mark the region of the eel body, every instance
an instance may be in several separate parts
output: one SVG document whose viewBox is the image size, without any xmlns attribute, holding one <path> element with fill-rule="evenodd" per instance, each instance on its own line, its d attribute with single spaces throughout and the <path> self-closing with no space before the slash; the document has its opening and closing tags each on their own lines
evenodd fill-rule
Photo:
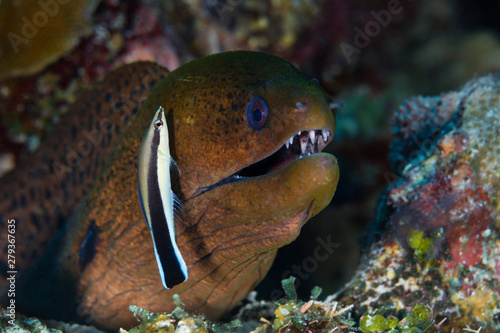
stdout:
<svg viewBox="0 0 500 333">
<path fill-rule="evenodd" d="M 125 66 L 108 74 L 105 80 L 95 84 L 92 90 L 85 92 L 74 104 L 38 150 L 34 153 L 21 159 L 16 169 L 0 179 L 0 229 L 7 230 L 7 220 L 15 220 L 15 229 L 16 245 L 14 269 L 20 274 L 34 262 L 47 246 L 95 182 L 124 130 L 132 121 L 150 92 L 168 73 L 166 69 L 154 63 L 141 62 Z M 4 278 L 7 271 L 12 271 L 7 264 L 8 255 L 3 246 L 8 239 L 1 237 L 0 244 L 2 255 L 0 262 L 0 272 Z M 0 279 L 0 289 L 4 295 L 7 284 L 5 279 Z"/>
<path fill-rule="evenodd" d="M 320 151 L 331 141 L 335 128 L 335 111 L 330 109 L 331 99 L 315 80 L 308 80 L 293 66 L 281 58 L 257 52 L 236 51 L 207 56 L 186 64 L 165 76 L 168 71 L 150 63 L 131 64 L 112 73 L 76 103 L 67 117 L 34 157 L 35 163 L 23 164 L 9 176 L 0 179 L 2 186 L 10 186 L 12 196 L 4 196 L 0 204 L 3 224 L 13 217 L 17 221 L 19 261 L 19 311 L 67 320 L 77 320 L 109 330 L 132 327 L 137 321 L 128 309 L 129 305 L 137 305 L 152 311 L 170 311 L 175 307 L 172 296 L 178 293 L 187 310 L 205 313 L 211 319 L 218 318 L 238 304 L 267 273 L 278 249 L 294 240 L 305 222 L 329 203 L 335 191 L 338 179 L 338 168 L 335 157 Z M 143 218 L 139 204 L 137 182 L 137 161 L 142 137 L 149 122 L 160 106 L 164 108 L 169 128 L 170 152 L 180 171 L 172 179 L 172 189 L 182 202 L 181 216 L 175 219 L 175 238 L 188 270 L 188 279 L 168 290 L 163 287 L 158 271 L 150 232 Z M 109 119 L 109 114 L 127 119 L 111 121 L 112 130 L 76 165 L 63 173 L 49 166 L 66 158 L 67 147 L 76 147 L 90 136 L 103 119 Z M 118 107 L 126 111 L 111 112 Z"/>
</svg>

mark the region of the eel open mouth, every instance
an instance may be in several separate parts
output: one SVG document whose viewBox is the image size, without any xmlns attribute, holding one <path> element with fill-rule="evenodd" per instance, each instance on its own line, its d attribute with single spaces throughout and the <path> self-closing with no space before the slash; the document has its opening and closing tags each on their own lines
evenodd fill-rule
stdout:
<svg viewBox="0 0 500 333">
<path fill-rule="evenodd" d="M 319 130 L 306 130 L 298 132 L 287 140 L 275 153 L 240 170 L 226 178 L 210 186 L 204 188 L 203 192 L 220 186 L 247 178 L 261 176 L 280 169 L 284 167 L 292 162 L 305 156 L 320 152 L 329 142 L 332 138 L 332 134 L 330 130 L 323 129 Z"/>
<path fill-rule="evenodd" d="M 254 163 L 232 175 L 231 177 L 254 177 L 264 175 L 284 167 L 295 160 L 305 156 L 320 152 L 327 144 L 331 138 L 331 132 L 328 130 L 322 129 L 324 130 L 317 130 L 301 131 L 289 138 L 285 144 L 281 148 L 271 155 L 258 162 Z"/>
</svg>

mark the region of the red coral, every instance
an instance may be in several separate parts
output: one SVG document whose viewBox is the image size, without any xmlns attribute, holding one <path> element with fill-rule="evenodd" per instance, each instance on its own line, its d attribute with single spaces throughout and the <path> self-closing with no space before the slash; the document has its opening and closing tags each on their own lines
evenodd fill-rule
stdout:
<svg viewBox="0 0 500 333">
<path fill-rule="evenodd" d="M 492 213 L 487 193 L 481 188 L 474 185 L 474 173 L 470 165 L 463 163 L 457 163 L 449 169 L 437 171 L 426 183 L 413 190 L 414 196 L 404 205 L 402 198 L 396 203 L 398 212 L 391 217 L 391 224 L 402 239 L 406 239 L 406 233 L 412 228 L 432 232 L 438 228 L 443 228 L 443 236 L 449 247 L 450 260 L 444 263 L 447 269 L 454 270 L 460 263 L 466 267 L 481 263 L 483 251 L 483 232 L 490 226 Z M 398 197 L 396 191 L 400 191 L 404 186 L 401 186 L 390 191 L 393 196 Z"/>
</svg>

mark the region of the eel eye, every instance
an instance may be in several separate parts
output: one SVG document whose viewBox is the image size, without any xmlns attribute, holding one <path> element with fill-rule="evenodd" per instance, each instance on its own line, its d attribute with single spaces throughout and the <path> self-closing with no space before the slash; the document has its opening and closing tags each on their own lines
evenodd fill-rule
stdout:
<svg viewBox="0 0 500 333">
<path fill-rule="evenodd" d="M 249 125 L 254 129 L 258 130 L 262 129 L 265 125 L 267 121 L 268 115 L 268 108 L 266 103 L 264 99 L 256 95 L 249 103 L 246 110 L 246 118 Z"/>
<path fill-rule="evenodd" d="M 158 119 L 154 121 L 154 126 L 155 130 L 160 130 L 163 126 L 163 122 L 159 119 Z"/>
</svg>

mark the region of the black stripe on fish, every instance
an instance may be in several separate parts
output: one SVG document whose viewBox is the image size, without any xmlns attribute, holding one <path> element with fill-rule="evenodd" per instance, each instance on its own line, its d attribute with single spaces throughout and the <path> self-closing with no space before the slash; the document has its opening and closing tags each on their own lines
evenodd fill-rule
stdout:
<svg viewBox="0 0 500 333">
<path fill-rule="evenodd" d="M 151 150 L 151 154 L 147 179 L 148 185 L 148 197 L 151 220 L 151 227 L 155 249 L 163 285 L 169 289 L 185 281 L 187 277 L 183 273 L 180 263 L 180 260 L 176 255 L 172 244 L 162 200 L 159 186 L 157 164 L 158 148 L 160 144 L 160 131 L 155 131 L 152 141 Z M 163 172 L 170 172 L 170 170 L 163 170 Z"/>
</svg>

